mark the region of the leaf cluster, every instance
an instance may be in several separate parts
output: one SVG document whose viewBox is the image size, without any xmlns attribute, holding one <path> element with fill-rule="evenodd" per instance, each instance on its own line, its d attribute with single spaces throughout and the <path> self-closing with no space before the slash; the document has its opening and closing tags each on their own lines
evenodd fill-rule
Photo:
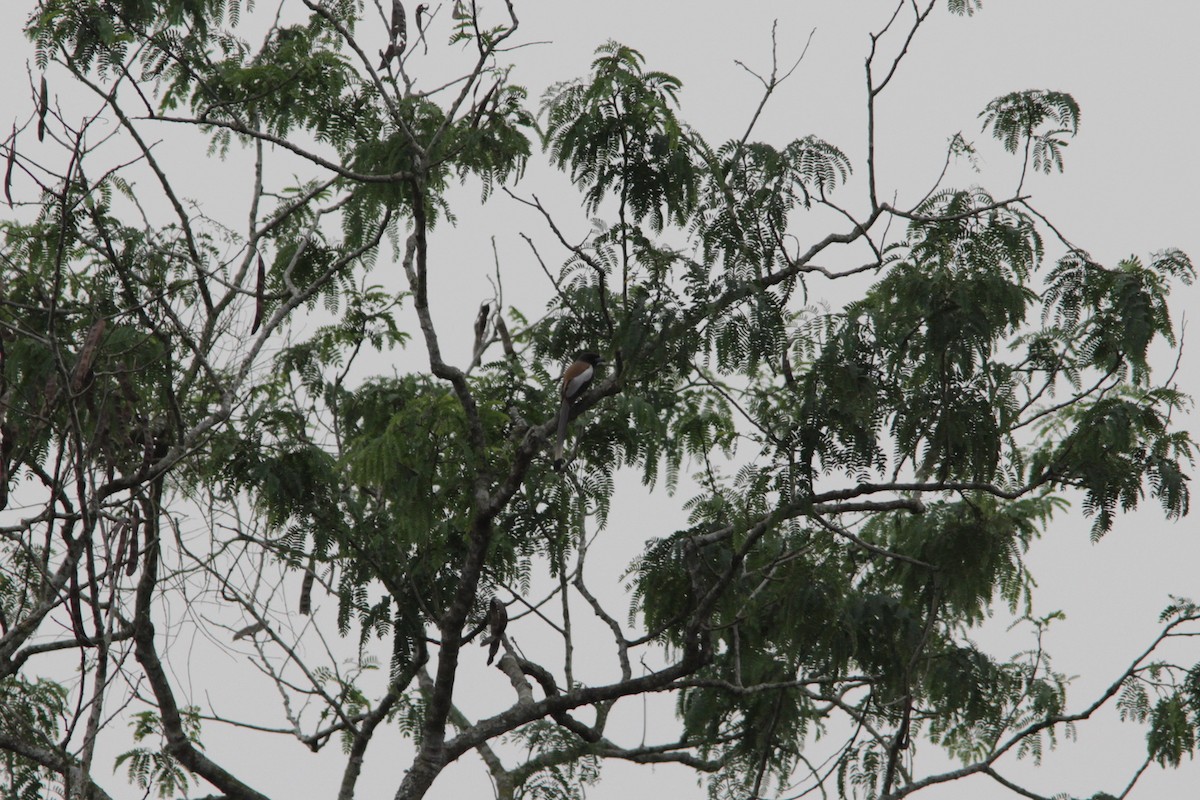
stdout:
<svg viewBox="0 0 1200 800">
<path fill-rule="evenodd" d="M 598 48 L 590 81 L 574 81 L 550 87 L 543 99 L 542 110 L 546 126 L 545 139 L 552 161 L 561 168 L 569 168 L 572 179 L 583 189 L 586 208 L 593 213 L 610 192 L 615 192 L 637 222 L 648 219 L 653 229 L 661 231 L 668 220 L 685 225 L 699 197 L 698 174 L 687 140 L 687 131 L 675 114 L 680 81 L 667 73 L 643 70 L 644 58 L 640 52 L 611 41 Z"/>
</svg>

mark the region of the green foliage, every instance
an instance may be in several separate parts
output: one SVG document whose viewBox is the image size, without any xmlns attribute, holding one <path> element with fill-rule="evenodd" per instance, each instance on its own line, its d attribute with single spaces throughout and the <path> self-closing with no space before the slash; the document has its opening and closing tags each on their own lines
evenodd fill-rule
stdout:
<svg viewBox="0 0 1200 800">
<path fill-rule="evenodd" d="M 584 800 L 587 787 L 596 785 L 600 776 L 600 760 L 597 756 L 581 751 L 578 738 L 554 723 L 547 721 L 540 721 L 524 727 L 510 736 L 511 740 L 528 751 L 569 756 L 559 759 L 551 757 L 544 759 L 546 765 L 524 777 L 515 790 L 514 797 L 520 800 Z"/>
<path fill-rule="evenodd" d="M 1096 517 L 1092 530 L 1092 538 L 1096 540 L 1111 529 L 1117 509 L 1131 510 L 1137 507 L 1146 490 L 1147 481 L 1151 495 L 1157 498 L 1169 517 L 1177 517 L 1187 513 L 1190 497 L 1184 466 L 1194 458 L 1195 446 L 1185 432 L 1170 429 L 1171 414 L 1185 401 L 1178 391 L 1167 389 L 1136 390 L 1128 389 L 1095 401 L 1082 402 L 1060 413 L 1048 426 L 1048 430 L 1066 430 L 1066 435 L 1053 444 L 1037 449 L 1030 463 L 1035 471 L 1044 472 L 1060 483 L 1079 487 L 1085 492 L 1084 511 Z"/>
<path fill-rule="evenodd" d="M 698 174 L 689 148 L 687 131 L 674 114 L 680 82 L 668 73 L 643 70 L 644 57 L 637 51 L 612 41 L 597 49 L 590 82 L 568 82 L 551 87 L 543 99 L 542 112 L 546 119 L 545 141 L 557 166 L 570 169 L 571 177 L 583 190 L 588 210 L 594 212 L 609 192 L 616 191 L 623 209 L 628 207 L 637 223 L 648 218 L 654 230 L 661 231 L 668 220 L 685 225 L 698 199 Z"/>
<path fill-rule="evenodd" d="M 975 12 L 982 8 L 982 0 L 948 0 L 948 8 L 952 13 L 960 15 L 973 16 Z"/>
<path fill-rule="evenodd" d="M 759 278 L 787 265 L 787 258 L 776 233 L 787 229 L 790 213 L 798 207 L 808 209 L 846 180 L 851 171 L 851 164 L 847 156 L 835 146 L 811 135 L 790 143 L 781 150 L 762 142 L 729 141 L 715 153 L 703 152 L 707 168 L 702 174 L 700 203 L 692 222 L 692 233 L 703 245 L 704 259 L 701 265 L 714 266 L 722 263 L 726 270 L 725 281 L 734 276 L 744 279 Z M 703 142 L 693 135 L 692 141 L 704 148 Z"/>
<path fill-rule="evenodd" d="M 1048 90 L 1029 90 L 1005 95 L 990 102 L 980 116 L 984 118 L 984 131 L 990 126 L 994 137 L 1002 143 L 1008 152 L 1016 153 L 1023 144 L 1027 155 L 1031 153 L 1034 170 L 1049 174 L 1055 167 L 1060 173 L 1063 169 L 1062 152 L 1068 144 L 1063 137 L 1072 137 L 1079 131 L 1080 107 L 1068 93 Z M 1054 126 L 1047 129 L 1042 128 L 1047 125 Z"/>
<path fill-rule="evenodd" d="M 632 595 L 621 654 L 649 642 L 687 669 L 658 689 L 676 690 L 681 752 L 706 760 L 713 797 L 744 797 L 784 786 L 835 713 L 848 714 L 860 730 L 828 769 L 842 796 L 873 796 L 895 787 L 901 739 L 921 734 L 966 764 L 985 758 L 1018 729 L 1011 751 L 1037 761 L 1066 734 L 1067 681 L 1040 646 L 1049 617 L 1034 620 L 1026 549 L 1077 495 L 1098 539 L 1149 495 L 1171 519 L 1187 513 L 1194 443 L 1178 422 L 1190 398 L 1153 380 L 1154 345 L 1178 345 L 1168 302 L 1172 285 L 1194 280 L 1192 261 L 1175 249 L 1106 266 L 1065 242 L 1030 207 L 977 188 L 938 187 L 913 210 L 873 206 L 865 223 L 834 203 L 859 165 L 838 146 L 809 133 L 778 143 L 743 139 L 712 146 L 682 118 L 681 82 L 615 41 L 599 47 L 588 76 L 552 85 L 535 116 L 497 45 L 513 28 L 483 24 L 477 4 L 453 3 L 450 42 L 474 44 L 479 60 L 464 82 L 420 91 L 403 59 L 380 74 L 351 35 L 370 4 L 336 0 L 275 24 L 259 46 L 238 37 L 239 1 L 186 0 L 49 3 L 29 20 L 41 65 L 140 82 L 143 103 L 166 115 L 189 113 L 217 150 L 282 148 L 323 170 L 323 178 L 255 179 L 255 220 L 244 234 L 202 217 L 168 191 L 171 223 L 127 222 L 143 200 L 117 169 L 89 183 L 80 171 L 46 190 L 33 221 L 5 222 L 0 391 L 4 469 L 56 486 L 38 523 L 86 521 L 90 561 L 74 570 L 114 599 L 89 603 L 122 630 L 134 616 L 113 538 L 164 492 L 147 470 L 162 465 L 178 495 L 248 524 L 191 569 L 222 582 L 227 549 L 319 579 L 337 599 L 337 631 L 358 638 L 355 668 L 305 671 L 316 716 L 350 753 L 379 718 L 416 743 L 451 718 L 446 674 L 465 666 L 491 597 L 530 592 L 546 581 L 583 592 L 582 555 L 609 520 L 621 469 L 635 469 L 646 486 L 689 491 L 687 529 L 649 532 L 625 575 Z M 444 225 L 456 223 L 453 184 L 478 181 L 482 201 L 523 177 L 539 119 L 547 157 L 575 183 L 594 226 L 582 244 L 568 244 L 546 315 L 536 319 L 510 307 L 484 310 L 478 325 L 479 362 L 464 370 L 442 359 L 429 297 Z M 1156 662 L 1130 670 L 1115 701 L 1122 719 L 1146 726 L 1150 758 L 1174 767 L 1195 749 L 1200 716 L 1200 671 Z M 615 744 L 585 742 L 559 722 L 542 718 L 503 732 L 533 760 L 510 773 L 517 798 L 579 800 Z M 1070 94 L 1028 90 L 999 97 L 983 110 L 984 129 L 1042 173 L 1059 169 L 1081 113 Z M 135 711 L 133 747 L 116 760 L 139 788 L 166 798 L 192 789 L 156 710 Z M 0 611 L 13 620 L 37 605 L 51 561 L 76 541 L 34 539 L 33 524 L 3 547 Z M 3 729 L 53 744 L 65 707 L 62 686 L 10 677 L 0 684 Z M 556 370 L 579 350 L 599 350 L 611 364 L 572 411 L 567 470 L 557 473 L 543 451 L 562 400 Z M 969 638 L 1000 603 L 1032 625 L 1039 645 L 1005 660 L 982 651 Z M 429 369 L 372 375 L 360 359 L 406 345 L 420 327 Z M 835 308 L 810 299 L 814 276 L 865 279 L 861 293 Z M 45 772 L 11 756 L 1 767 L 15 798 L 44 790 Z M 364 674 L 382 663 L 376 639 L 390 654 L 390 706 L 378 719 Z M 839 273 L 822 261 L 834 244 L 868 242 L 873 262 Z M 411 284 L 401 292 L 373 274 L 387 242 Z M 850 231 L 799 244 L 823 211 L 851 219 Z M 1166 626 L 1194 620 L 1196 607 L 1180 599 L 1163 616 Z M 255 587 L 236 601 L 269 609 L 273 598 Z M 187 710 L 183 733 L 199 744 L 199 709 Z M 949 0 L 952 13 L 974 15 L 980 0 Z M 191 541 L 179 534 L 170 556 L 190 557 Z M 974 154 L 974 145 L 956 136 L 950 154 Z M 611 706 L 593 702 L 599 728 Z M 879 228 L 908 223 L 898 238 Z"/>
<path fill-rule="evenodd" d="M 126 773 L 129 780 L 148 792 L 152 790 L 162 799 L 187 793 L 190 787 L 189 773 L 168 751 L 165 741 L 159 749 L 140 747 L 131 749 L 116 756 L 115 767 L 126 764 Z M 157 738 L 165 740 L 161 719 L 153 712 L 146 711 L 135 714 L 132 722 L 134 742 Z M 194 743 L 199 743 L 200 725 L 197 708 L 191 707 L 181 710 L 180 714 L 186 736 Z"/>
<path fill-rule="evenodd" d="M 68 694 L 65 686 L 42 678 L 32 681 L 15 676 L 0 681 L 0 733 L 8 738 L 51 750 L 56 749 L 61 734 L 60 721 L 65 713 Z M 32 760 L 6 751 L 0 758 L 0 796 L 7 800 L 38 800 L 61 790 L 61 783 L 55 779 L 55 775 Z"/>
<path fill-rule="evenodd" d="M 1045 297 L 1047 316 L 1053 308 L 1055 323 L 1079 333 L 1079 349 L 1083 365 L 1111 371 L 1129 367 L 1134 383 L 1145 384 L 1149 375 L 1147 357 L 1150 343 L 1159 335 L 1174 345 L 1175 338 L 1166 302 L 1169 278 L 1190 284 L 1196 275 L 1189 258 L 1178 251 L 1168 251 L 1155 257 L 1149 269 L 1135 257 L 1123 260 L 1114 268 L 1105 268 L 1081 253 L 1071 253 L 1064 257 L 1047 276 L 1048 286 Z"/>
<path fill-rule="evenodd" d="M 201 77 L 191 70 L 176 72 L 161 101 L 166 110 L 188 102 L 197 116 L 206 121 L 260 121 L 268 132 L 283 137 L 297 129 L 310 131 L 318 140 L 341 146 L 364 137 L 370 130 L 369 99 L 349 61 L 334 50 L 336 35 L 320 16 L 314 15 L 308 25 L 278 27 L 264 47 L 250 58 L 244 47 L 239 47 L 226 58 L 206 65 Z"/>
<path fill-rule="evenodd" d="M 4 304 L 0 307 L 0 324 L 12 339 L 5 344 L 4 373 L 7 449 L 12 460 L 8 474 L 14 474 L 22 466 L 40 465 L 52 444 L 75 436 L 88 443 L 87 458 L 109 469 L 131 472 L 142 462 L 156 430 L 166 424 L 161 414 L 174 378 L 171 341 L 153 331 L 156 323 L 138 305 L 156 293 L 166 292 L 179 273 L 166 266 L 161 255 L 148 253 L 143 236 L 111 220 L 104 203 L 87 203 L 92 206 L 62 229 L 71 235 L 52 245 L 58 220 L 54 205 L 44 207 L 40 220 L 30 225 L 3 223 L 2 230 L 9 257 L 24 267 L 6 276 Z M 54 266 L 64 250 L 72 251 L 86 238 L 103 235 L 111 245 L 106 255 L 75 253 L 84 259 L 75 270 L 61 272 Z M 145 279 L 136 283 L 114 280 L 114 274 L 137 260 Z M 47 291 L 52 284 L 61 288 L 59 297 L 51 303 Z"/>
<path fill-rule="evenodd" d="M 982 623 L 997 594 L 1014 612 L 1025 601 L 1032 582 L 1024 567 L 1023 554 L 1056 509 L 1066 504 L 1051 496 L 1035 497 L 1004 503 L 979 492 L 959 502 L 934 504 L 923 515 L 899 514 L 879 515 L 865 523 L 862 537 L 893 552 L 934 567 L 933 586 L 928 569 L 911 561 L 892 560 L 882 570 L 894 581 L 907 604 L 916 604 L 931 590 L 944 605 L 949 618 L 970 624 Z"/>
<path fill-rule="evenodd" d="M 31 15 L 27 33 L 36 41 L 39 67 L 43 68 L 55 49 L 62 46 L 82 68 L 89 69 L 96 60 L 101 71 L 114 68 L 124 60 L 129 46 L 136 40 L 134 36 L 166 37 L 170 28 L 185 28 L 191 31 L 193 50 L 208 43 L 210 29 L 225 23 L 236 24 L 244 7 L 254 5 L 240 0 L 120 0 L 116 4 L 96 1 L 50 0 L 39 4 L 38 10 Z"/>
<path fill-rule="evenodd" d="M 1152 710 L 1147 738 L 1149 753 L 1160 765 L 1178 767 L 1185 753 L 1190 756 L 1196 746 L 1196 738 L 1197 722 L 1193 716 L 1189 716 L 1186 702 L 1177 693 L 1159 700 Z"/>
<path fill-rule="evenodd" d="M 1131 677 L 1124 682 L 1117 704 L 1118 711 L 1122 720 L 1131 720 L 1143 724 L 1150 716 L 1150 706 L 1148 694 L 1144 685 L 1141 681 Z"/>
</svg>

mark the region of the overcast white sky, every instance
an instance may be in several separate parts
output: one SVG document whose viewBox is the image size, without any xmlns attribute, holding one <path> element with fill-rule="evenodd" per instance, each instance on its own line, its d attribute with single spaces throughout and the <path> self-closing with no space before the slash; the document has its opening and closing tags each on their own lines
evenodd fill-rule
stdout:
<svg viewBox="0 0 1200 800">
<path fill-rule="evenodd" d="M 903 205 L 924 195 L 940 169 L 947 139 L 958 130 L 979 144 L 982 173 L 974 178 L 1002 197 L 1014 188 L 1020 164 L 979 133 L 978 112 L 996 95 L 1029 87 L 1069 91 L 1082 106 L 1082 129 L 1066 153 L 1066 173 L 1032 177 L 1027 183 L 1034 205 L 1102 263 L 1176 246 L 1200 258 L 1199 202 L 1200 61 L 1195 43 L 1200 31 L 1200 5 L 1174 0 L 988 0 L 973 18 L 956 18 L 939 9 L 919 34 L 879 111 L 879 193 Z M 805 59 L 767 108 L 755 137 L 779 144 L 812 132 L 844 148 L 861 174 L 864 142 L 862 68 L 870 31 L 884 23 L 895 5 L 877 0 L 724 3 L 549 0 L 515 0 L 525 42 L 540 43 L 516 53 L 516 80 L 529 86 L 534 101 L 549 83 L 585 73 L 594 47 L 611 37 L 643 51 L 650 65 L 683 79 L 682 114 L 712 143 L 741 134 L 759 96 L 757 83 L 734 60 L 762 73 L 768 70 L 771 26 L 777 19 L 780 59 L 790 64 L 813 36 Z M 1046 643 L 1062 672 L 1081 676 L 1072 693 L 1080 705 L 1111 680 L 1154 635 L 1156 616 L 1172 594 L 1200 597 L 1200 538 L 1194 519 L 1169 524 L 1149 505 L 1145 512 L 1118 522 L 1112 534 L 1093 546 L 1081 515 L 1061 518 L 1032 550 L 1031 563 L 1040 583 L 1039 611 L 1065 610 L 1068 620 L 1052 630 Z M 437 231 L 432 247 L 462 253 L 460 268 L 433 283 L 433 304 L 443 323 L 467 331 L 477 301 L 488 295 L 493 234 L 505 266 L 505 297 L 535 315 L 547 294 L 543 276 L 528 259 L 516 231 L 540 232 L 538 221 L 506 198 L 496 197 L 480 209 L 470 202 L 459 209 L 460 226 Z M 1109 714 L 1103 724 L 1081 726 L 1079 744 L 1066 746 L 1027 781 L 1031 790 L 1049 796 L 1061 791 L 1088 798 L 1106 775 L 1128 775 L 1144 752 L 1142 735 L 1133 729 L 1115 731 Z M 269 751 L 279 767 L 269 779 L 256 767 L 250 782 L 280 796 L 318 796 L 304 788 L 329 785 L 332 764 L 295 746 L 248 753 L 212 738 L 207 751 L 217 759 L 255 763 Z M 18 33 L 32 2 L 11 0 L 0 7 L 0 105 L 11 119 L 26 117 L 31 101 L 25 70 L 33 50 Z M 679 499 L 637 500 L 632 492 L 617 500 L 607 540 L 613 564 L 622 565 L 634 554 L 613 540 L 622 535 L 636 541 L 671 530 L 680 518 Z M 592 800 L 622 800 L 658 792 L 677 797 L 701 797 L 705 794 L 682 769 L 609 766 Z M 1199 291 L 1193 286 L 1175 295 L 1176 320 L 1189 319 L 1179 378 L 1183 389 L 1200 395 L 1197 373 Z M 194 197 L 217 210 L 226 202 L 219 167 L 201 152 L 173 166 L 195 181 Z M 1176 775 L 1151 769 L 1133 798 L 1195 797 L 1200 767 L 1190 763 Z M 431 797 L 487 796 L 487 780 L 477 762 L 470 760 L 445 774 Z M 587 223 L 562 183 L 533 169 L 528 191 L 557 192 L 569 232 L 583 236 Z M 379 749 L 369 754 L 374 789 L 364 797 L 394 792 L 396 760 Z M 920 797 L 1010 797 L 981 778 Z M 440 300 L 454 287 L 475 293 L 458 321 Z M 448 23 L 448 3 L 430 34 L 431 58 L 435 59 Z M 483 692 L 503 690 L 499 679 L 481 684 Z M 828 288 L 812 282 L 814 300 Z M 1197 439 L 1200 435 L 1194 416 L 1187 423 Z M 918 750 L 918 766 L 932 748 Z"/>
</svg>

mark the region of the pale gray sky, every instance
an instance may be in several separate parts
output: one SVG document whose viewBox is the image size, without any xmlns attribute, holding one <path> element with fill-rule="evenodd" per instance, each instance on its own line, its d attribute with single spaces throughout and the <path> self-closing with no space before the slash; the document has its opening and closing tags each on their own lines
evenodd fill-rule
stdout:
<svg viewBox="0 0 1200 800">
<path fill-rule="evenodd" d="M 1172 0 L 988 0 L 973 18 L 952 17 L 940 8 L 920 32 L 878 113 L 880 195 L 910 203 L 924 194 L 941 168 L 947 139 L 958 130 L 979 145 L 981 175 L 961 174 L 963 181 L 978 180 L 999 198 L 1015 187 L 1020 164 L 980 133 L 977 115 L 991 98 L 1016 89 L 1045 88 L 1071 92 L 1082 106 L 1082 131 L 1066 151 L 1066 173 L 1031 177 L 1026 186 L 1036 207 L 1102 263 L 1176 246 L 1200 259 L 1199 186 L 1200 66 L 1194 39 L 1200 31 L 1200 5 Z M 862 67 L 870 31 L 885 22 L 895 4 L 876 0 L 743 3 L 515 0 L 525 42 L 537 43 L 516 53 L 516 80 L 529 86 L 534 103 L 548 83 L 584 74 L 596 46 L 611 37 L 642 51 L 651 66 L 683 79 L 682 115 L 713 143 L 740 135 L 759 97 L 759 85 L 735 60 L 756 71 L 768 71 L 771 24 L 777 20 L 780 61 L 790 64 L 810 43 L 806 57 L 766 110 L 754 136 L 779 144 L 812 132 L 844 148 L 861 176 L 864 140 Z M 1200 534 L 1193 518 L 1169 524 L 1148 503 L 1145 512 L 1119 520 L 1113 532 L 1095 546 L 1079 513 L 1061 518 L 1034 547 L 1029 561 L 1040 584 L 1038 610 L 1063 609 L 1068 616 L 1046 638 L 1060 671 L 1080 676 L 1071 694 L 1085 705 L 1155 635 L 1157 614 L 1172 593 L 1200 598 Z M 517 230 L 541 233 L 538 219 L 502 196 L 479 208 L 467 197 L 456 229 L 440 228 L 431 246 L 456 255 L 454 273 L 435 277 L 432 299 L 442 325 L 468 331 L 474 300 L 457 320 L 439 299 L 453 287 L 487 296 L 493 234 L 504 265 L 506 299 L 535 316 L 548 296 L 544 278 L 523 249 Z M 1140 730 L 1119 727 L 1110 712 L 1099 722 L 1081 725 L 1079 741 L 1049 755 L 1041 770 L 1006 762 L 1001 771 L 1047 796 L 1064 791 L 1083 798 L 1132 771 L 1145 751 Z M 337 779 L 337 753 L 314 756 L 292 743 L 263 748 L 238 735 L 206 739 L 207 752 L 263 790 L 281 796 L 324 796 Z M 610 528 L 597 544 L 618 571 L 635 554 L 628 544 L 669 531 L 681 517 L 680 497 L 643 499 L 632 487 L 616 497 Z M 683 769 L 608 765 L 592 800 L 705 796 Z M 31 105 L 25 70 L 33 50 L 18 33 L 30 2 L 11 0 L 0 10 L 0 64 L 9 78 L 0 88 L 0 104 L 11 118 L 24 118 Z M 181 150 L 177 167 L 194 197 L 216 216 L 240 201 L 224 189 L 236 176 L 202 153 Z M 524 189 L 560 203 L 569 235 L 583 236 L 588 226 L 563 178 L 533 166 Z M 1200 292 L 1193 286 L 1175 294 L 1176 321 L 1189 319 L 1179 377 L 1183 389 L 1200 395 L 1193 309 L 1200 309 Z M 1195 797 L 1200 767 L 1190 762 L 1176 774 L 1152 768 L 1132 796 L 1136 798 Z M 408 747 L 379 742 L 368 756 L 369 797 L 391 795 Z M 442 776 L 430 797 L 489 796 L 487 778 L 477 761 L 468 759 Z M 1012 797 L 982 778 L 918 794 L 932 799 Z M 198 637 L 173 651 L 203 653 L 204 672 L 246 670 L 245 660 L 219 654 Z M 479 677 L 477 707 L 487 710 L 508 701 L 503 676 L 490 673 Z M 1028 643 L 996 625 L 979 638 L 1002 654 Z M 430 34 L 430 59 L 437 61 L 449 16 L 447 4 Z M 199 694 L 222 695 L 182 664 L 177 677 Z M 624 715 L 634 742 L 641 733 L 642 706 L 630 703 Z M 927 744 L 916 752 L 918 769 L 939 763 Z M 671 715 L 669 700 L 651 699 L 651 715 Z M 809 287 L 814 298 L 840 299 L 815 280 Z M 263 697 L 263 720 L 276 720 L 274 697 Z M 853 208 L 860 199 L 853 181 L 841 197 Z M 269 776 L 261 768 L 265 757 L 276 764 Z M 1200 439 L 1194 415 L 1187 424 Z"/>
</svg>

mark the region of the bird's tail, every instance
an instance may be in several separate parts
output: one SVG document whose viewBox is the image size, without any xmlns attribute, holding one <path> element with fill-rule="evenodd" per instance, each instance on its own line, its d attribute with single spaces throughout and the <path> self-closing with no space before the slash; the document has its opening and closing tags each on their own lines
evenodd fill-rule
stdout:
<svg viewBox="0 0 1200 800">
<path fill-rule="evenodd" d="M 563 468 L 563 454 L 571 403 L 569 399 L 563 398 L 560 410 L 558 422 L 557 437 L 554 452 L 554 468 L 560 472 Z"/>
</svg>

